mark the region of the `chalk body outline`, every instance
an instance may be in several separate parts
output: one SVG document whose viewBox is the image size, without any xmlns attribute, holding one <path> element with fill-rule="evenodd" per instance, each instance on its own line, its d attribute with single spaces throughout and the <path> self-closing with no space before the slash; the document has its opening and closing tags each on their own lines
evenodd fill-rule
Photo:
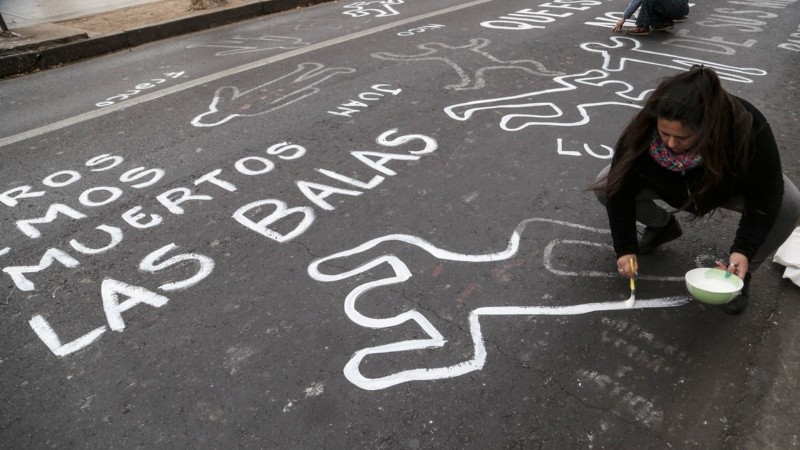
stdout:
<svg viewBox="0 0 800 450">
<path fill-rule="evenodd" d="M 444 86 L 445 89 L 460 90 L 480 90 L 486 85 L 484 74 L 492 70 L 521 70 L 532 75 L 543 76 L 564 75 L 560 72 L 547 70 L 543 64 L 534 60 L 521 60 L 503 61 L 483 50 L 491 44 L 491 40 L 484 38 L 470 39 L 469 44 L 458 46 L 453 46 L 440 42 L 433 42 L 420 44 L 415 47 L 423 52 L 411 55 L 377 52 L 370 55 L 375 59 L 406 62 L 433 61 L 443 62 L 455 70 L 461 82 Z M 463 67 L 463 60 L 457 62 L 451 55 L 459 50 L 470 56 L 467 52 L 474 53 L 494 64 L 486 65 L 473 64 L 468 70 Z M 447 50 L 451 54 L 449 58 L 443 55 Z"/>
<path fill-rule="evenodd" d="M 371 15 L 371 13 L 376 13 L 374 17 L 386 17 L 400 14 L 397 10 L 392 7 L 394 5 L 404 4 L 404 0 L 374 0 L 372 1 L 361 1 L 342 6 L 346 9 L 351 7 L 351 11 L 344 11 L 343 14 L 353 17 L 362 17 Z M 366 6 L 375 4 L 381 6 L 379 7 L 367 8 Z"/>
<path fill-rule="evenodd" d="M 441 348 L 446 344 L 445 338 L 427 318 L 416 310 L 409 310 L 392 317 L 376 318 L 365 316 L 355 307 L 359 297 L 376 288 L 403 283 L 412 277 L 411 271 L 403 261 L 391 254 L 376 258 L 353 269 L 336 274 L 325 274 L 320 269 L 320 265 L 339 258 L 343 258 L 367 251 L 384 242 L 396 241 L 416 246 L 433 256 L 442 260 L 465 262 L 492 262 L 506 260 L 518 253 L 521 234 L 529 223 L 549 223 L 607 235 L 610 231 L 552 219 L 540 218 L 530 218 L 519 223 L 513 232 L 505 249 L 498 252 L 472 255 L 445 250 L 419 237 L 405 234 L 393 234 L 373 239 L 351 249 L 345 250 L 313 261 L 308 268 L 308 274 L 314 280 L 324 282 L 334 282 L 357 276 L 385 263 L 394 270 L 393 276 L 363 283 L 353 289 L 346 297 L 344 303 L 345 313 L 353 322 L 366 328 L 381 329 L 397 326 L 412 320 L 427 334 L 429 338 L 406 340 L 357 350 L 346 364 L 343 371 L 346 378 L 355 385 L 366 390 L 385 389 L 405 382 L 454 378 L 481 369 L 485 365 L 487 354 L 480 323 L 480 317 L 488 316 L 576 315 L 602 311 L 631 310 L 624 301 L 580 304 L 560 307 L 538 306 L 480 307 L 470 312 L 468 320 L 474 350 L 473 357 L 469 360 L 445 367 L 410 369 L 375 378 L 364 376 L 360 370 L 360 363 L 369 355 L 426 349 Z M 632 309 L 664 308 L 682 306 L 690 301 L 687 296 L 638 300 Z M 674 277 L 651 277 L 673 281 Z M 591 272 L 586 276 L 608 276 Z M 552 272 L 559 276 L 564 273 Z M 545 267 L 552 271 L 548 263 Z"/>
<path fill-rule="evenodd" d="M 617 106 L 640 109 L 639 105 L 621 100 L 642 101 L 651 90 L 645 90 L 636 95 L 630 95 L 636 89 L 630 84 L 621 80 L 608 79 L 609 72 L 598 69 L 591 69 L 581 73 L 564 75 L 552 78 L 560 87 L 546 89 L 509 96 L 470 101 L 445 107 L 444 111 L 450 118 L 460 121 L 469 120 L 477 111 L 488 110 L 521 109 L 527 108 L 548 107 L 553 111 L 549 114 L 536 114 L 530 113 L 506 114 L 501 118 L 500 127 L 507 131 L 517 131 L 530 126 L 546 126 L 573 127 L 586 124 L 591 120 L 587 110 L 594 107 L 605 106 Z M 610 100 L 577 104 L 573 106 L 578 110 L 579 120 L 570 119 L 559 121 L 565 115 L 563 109 L 557 104 L 547 99 L 547 94 L 560 93 L 577 90 L 579 85 L 601 87 L 615 85 L 620 85 L 620 89 L 614 93 L 620 100 Z M 519 119 L 523 119 L 523 123 L 513 126 L 510 122 Z M 462 108 L 466 109 L 462 112 L 455 111 Z"/>
<path fill-rule="evenodd" d="M 696 65 L 702 64 L 715 69 L 721 79 L 743 83 L 753 83 L 752 76 L 763 76 L 768 73 L 762 69 L 731 66 L 705 60 L 646 50 L 642 48 L 641 42 L 632 38 L 615 36 L 610 38 L 611 43 L 601 42 L 589 42 L 579 45 L 583 50 L 600 55 L 602 62 L 602 69 L 591 69 L 581 73 L 558 76 L 553 79 L 560 87 L 511 95 L 470 101 L 448 106 L 443 110 L 450 118 L 460 121 L 467 121 L 476 111 L 530 108 L 550 108 L 551 113 L 506 114 L 501 117 L 500 126 L 505 131 L 518 131 L 530 126 L 552 126 L 571 127 L 584 125 L 591 120 L 587 110 L 594 107 L 613 105 L 641 109 L 640 105 L 630 102 L 642 102 L 652 89 L 643 90 L 637 95 L 630 95 L 635 89 L 631 83 L 610 77 L 624 71 L 628 63 L 636 63 L 657 66 L 681 71 Z M 626 101 L 613 99 L 605 101 L 589 102 L 568 106 L 577 108 L 580 120 L 557 120 L 565 117 L 564 110 L 546 95 L 576 90 L 579 85 L 602 87 L 612 84 L 620 84 L 628 88 L 614 93 Z M 458 109 L 466 109 L 462 112 L 457 112 Z"/>
<path fill-rule="evenodd" d="M 322 90 L 318 85 L 338 74 L 354 73 L 357 69 L 342 67 L 327 68 L 324 64 L 312 62 L 300 63 L 296 70 L 250 89 L 243 91 L 234 86 L 223 86 L 216 90 L 207 111 L 195 117 L 190 123 L 197 127 L 211 127 L 220 125 L 238 117 L 251 117 L 266 114 L 299 101 Z M 215 114 L 220 112 L 218 108 L 221 99 L 225 97 L 224 93 L 230 92 L 229 101 L 235 101 L 240 98 L 260 90 L 264 90 L 275 85 L 280 86 L 283 84 L 289 86 L 296 84 L 302 85 L 297 89 L 289 92 L 270 102 L 268 107 L 252 114 L 242 113 L 231 113 L 221 119 L 209 123 L 203 121 L 206 116 Z"/>
</svg>

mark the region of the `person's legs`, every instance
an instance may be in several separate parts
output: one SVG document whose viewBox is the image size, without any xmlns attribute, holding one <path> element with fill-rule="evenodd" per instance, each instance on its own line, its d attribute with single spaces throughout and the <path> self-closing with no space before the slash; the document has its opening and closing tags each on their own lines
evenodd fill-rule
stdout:
<svg viewBox="0 0 800 450">
<path fill-rule="evenodd" d="M 658 18 L 653 16 L 655 15 L 654 7 L 658 0 L 644 0 L 641 4 L 637 14 L 636 23 L 637 27 L 649 27 L 655 24 L 652 21 Z"/>
<path fill-rule="evenodd" d="M 681 19 L 687 15 L 689 11 L 688 0 L 644 0 L 640 7 L 636 22 L 636 25 L 642 27 L 661 27 L 668 23 L 677 19 Z"/>
<path fill-rule="evenodd" d="M 658 2 L 657 9 L 660 16 L 668 21 L 672 21 L 677 19 L 681 19 L 688 15 L 689 9 L 688 0 L 663 0 Z"/>
<path fill-rule="evenodd" d="M 637 221 L 648 227 L 655 228 L 660 228 L 666 226 L 670 221 L 672 215 L 654 202 L 660 199 L 651 189 L 644 189 L 638 193 L 635 199 L 636 217 Z M 595 193 L 601 204 L 606 205 L 607 199 L 605 192 L 596 189 Z M 606 177 L 611 165 L 607 165 L 597 176 L 596 181 L 599 182 Z"/>
</svg>

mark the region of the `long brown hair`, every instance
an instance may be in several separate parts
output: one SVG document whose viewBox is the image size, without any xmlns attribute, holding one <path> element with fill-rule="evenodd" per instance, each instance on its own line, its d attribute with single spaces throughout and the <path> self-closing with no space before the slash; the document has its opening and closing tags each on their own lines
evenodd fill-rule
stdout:
<svg viewBox="0 0 800 450">
<path fill-rule="evenodd" d="M 620 190 L 633 169 L 635 160 L 647 149 L 655 129 L 657 118 L 680 122 L 699 135 L 694 147 L 702 157 L 704 171 L 700 180 L 693 188 L 693 196 L 680 209 L 686 209 L 693 201 L 699 215 L 703 215 L 717 208 L 733 187 L 731 183 L 723 183 L 727 177 L 739 178 L 746 175 L 752 128 L 752 117 L 737 100 L 724 90 L 714 70 L 700 66 L 694 66 L 689 70 L 663 80 L 650 96 L 641 110 L 624 129 L 617 142 L 615 150 L 618 154 L 606 178 L 595 185 L 594 189 L 604 191 L 609 197 Z"/>
</svg>

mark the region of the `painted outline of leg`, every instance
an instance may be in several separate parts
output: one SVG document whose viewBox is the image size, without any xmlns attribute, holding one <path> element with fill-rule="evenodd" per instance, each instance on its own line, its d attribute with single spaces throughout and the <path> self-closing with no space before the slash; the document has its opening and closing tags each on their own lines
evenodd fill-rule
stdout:
<svg viewBox="0 0 800 450">
<path fill-rule="evenodd" d="M 396 241 L 413 245 L 442 260 L 467 262 L 492 262 L 510 259 L 518 252 L 521 234 L 529 223 L 550 223 L 607 235 L 610 231 L 551 219 L 531 218 L 521 222 L 513 232 L 506 248 L 498 252 L 472 255 L 444 250 L 419 237 L 402 234 L 389 235 L 371 240 L 354 248 L 313 261 L 308 268 L 308 274 L 312 279 L 323 282 L 334 282 L 357 276 L 385 263 L 393 269 L 394 275 L 359 285 L 346 296 L 344 306 L 347 316 L 354 322 L 366 328 L 383 329 L 414 321 L 428 335 L 428 339 L 413 339 L 358 350 L 344 367 L 344 374 L 350 382 L 365 390 L 384 389 L 404 382 L 453 378 L 481 369 L 486 361 L 487 353 L 481 330 L 480 317 L 488 316 L 578 315 L 601 311 L 629 310 L 624 301 L 580 304 L 561 307 L 542 306 L 482 307 L 470 312 L 468 321 L 474 349 L 473 358 L 447 367 L 410 369 L 377 378 L 369 378 L 360 373 L 360 363 L 369 355 L 426 349 L 441 348 L 447 343 L 444 337 L 428 319 L 416 310 L 406 311 L 393 317 L 383 318 L 368 317 L 360 313 L 356 307 L 359 297 L 376 288 L 403 283 L 412 277 L 411 271 L 403 261 L 391 254 L 378 257 L 351 270 L 336 274 L 325 274 L 320 271 L 320 265 L 330 261 L 365 252 L 384 242 Z M 691 301 L 684 296 L 637 300 L 634 309 L 679 307 Z"/>
</svg>

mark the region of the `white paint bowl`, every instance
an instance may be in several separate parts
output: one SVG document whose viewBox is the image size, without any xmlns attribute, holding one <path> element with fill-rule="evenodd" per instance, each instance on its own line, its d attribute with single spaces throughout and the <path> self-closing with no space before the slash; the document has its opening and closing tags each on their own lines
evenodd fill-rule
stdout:
<svg viewBox="0 0 800 450">
<path fill-rule="evenodd" d="M 704 303 L 716 305 L 727 303 L 739 295 L 744 285 L 743 281 L 737 275 L 732 275 L 726 276 L 729 272 L 714 268 L 697 268 L 686 273 L 685 278 L 687 289 L 692 296 L 699 301 Z"/>
</svg>

